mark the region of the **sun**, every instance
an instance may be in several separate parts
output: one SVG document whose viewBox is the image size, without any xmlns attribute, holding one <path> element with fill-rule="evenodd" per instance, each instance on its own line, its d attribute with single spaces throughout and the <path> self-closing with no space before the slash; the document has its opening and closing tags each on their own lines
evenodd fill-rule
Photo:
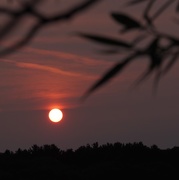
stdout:
<svg viewBox="0 0 179 180">
<path fill-rule="evenodd" d="M 63 116 L 63 114 L 61 110 L 56 108 L 51 110 L 50 109 L 49 115 L 49 119 L 53 122 L 58 122 L 62 120 Z"/>
</svg>

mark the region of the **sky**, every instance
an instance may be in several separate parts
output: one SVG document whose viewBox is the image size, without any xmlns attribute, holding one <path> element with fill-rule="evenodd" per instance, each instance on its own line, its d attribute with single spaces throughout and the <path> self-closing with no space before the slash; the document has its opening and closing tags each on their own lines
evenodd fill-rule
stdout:
<svg viewBox="0 0 179 180">
<path fill-rule="evenodd" d="M 124 5 L 126 1 L 110 0 L 104 0 L 70 20 L 52 24 L 42 28 L 29 44 L 9 55 L 0 57 L 0 153 L 8 149 L 14 151 L 19 148 L 23 149 L 28 148 L 35 144 L 40 146 L 46 144 L 55 144 L 60 148 L 65 150 L 70 148 L 75 149 L 83 145 L 90 144 L 97 142 L 101 144 L 118 142 L 125 143 L 142 142 L 148 146 L 155 144 L 161 148 L 171 148 L 175 146 L 179 146 L 179 112 L 178 110 L 179 104 L 178 100 L 179 96 L 178 72 L 179 64 L 176 64 L 170 72 L 161 80 L 155 97 L 152 92 L 153 79 L 147 80 L 136 88 L 131 88 L 133 83 L 148 65 L 147 59 L 139 59 L 126 68 L 124 72 L 105 85 L 94 92 L 84 101 L 79 101 L 82 96 L 104 73 L 124 56 L 123 54 L 111 55 L 101 53 L 101 51 L 106 49 L 106 46 L 89 41 L 78 36 L 79 32 L 104 35 L 116 38 L 118 37 L 130 42 L 135 35 L 133 32 L 125 36 L 119 34 L 120 26 L 113 21 L 110 16 L 110 12 L 121 12 L 130 13 L 137 18 L 141 18 L 139 9 L 145 7 L 142 5 L 126 8 Z M 64 11 L 80 1 L 63 0 L 58 2 L 54 1 L 49 1 L 40 6 L 39 10 L 43 13 L 50 15 L 60 11 Z M 33 24 L 35 20 L 31 17 L 26 17 L 22 22 L 1 44 L 1 48 L 12 43 L 22 37 Z M 175 3 L 165 14 L 158 19 L 157 24 L 160 30 L 173 34 L 177 34 L 178 30 L 176 25 L 172 23 L 171 18 L 174 14 Z M 59 108 L 63 111 L 64 118 L 58 123 L 53 123 L 49 120 L 48 115 L 49 111 L 54 107 Z M 2 6 L 6 4 L 4 0 Z M 2 17 L 6 21 L 6 17 Z M 10 6 L 17 6 L 13 4 Z"/>
</svg>

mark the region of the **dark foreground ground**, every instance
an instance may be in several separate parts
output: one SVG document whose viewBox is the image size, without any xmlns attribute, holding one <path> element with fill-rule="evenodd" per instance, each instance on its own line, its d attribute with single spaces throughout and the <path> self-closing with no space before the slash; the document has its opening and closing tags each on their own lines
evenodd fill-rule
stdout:
<svg viewBox="0 0 179 180">
<path fill-rule="evenodd" d="M 70 180 L 75 179 L 82 180 L 107 179 L 111 180 L 116 179 L 142 179 L 146 180 L 151 179 L 179 179 L 179 147 L 175 147 L 171 149 L 161 150 L 157 146 L 147 147 L 141 143 L 127 144 L 116 143 L 114 144 L 107 144 L 99 146 L 97 142 L 92 145 L 80 146 L 75 152 L 71 149 L 64 151 L 53 145 L 45 145 L 40 147 L 36 145 L 27 150 L 18 149 L 15 153 L 8 150 L 0 154 L 0 180 L 12 179 L 25 180 L 47 180 Z"/>
</svg>

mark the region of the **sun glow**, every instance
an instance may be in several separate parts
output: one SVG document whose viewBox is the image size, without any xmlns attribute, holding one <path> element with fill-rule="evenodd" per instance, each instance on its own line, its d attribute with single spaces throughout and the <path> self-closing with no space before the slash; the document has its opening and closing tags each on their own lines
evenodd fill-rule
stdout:
<svg viewBox="0 0 179 180">
<path fill-rule="evenodd" d="M 53 122 L 58 122 L 62 120 L 63 116 L 63 115 L 62 111 L 56 108 L 54 109 L 52 109 L 49 113 L 49 119 Z"/>
</svg>

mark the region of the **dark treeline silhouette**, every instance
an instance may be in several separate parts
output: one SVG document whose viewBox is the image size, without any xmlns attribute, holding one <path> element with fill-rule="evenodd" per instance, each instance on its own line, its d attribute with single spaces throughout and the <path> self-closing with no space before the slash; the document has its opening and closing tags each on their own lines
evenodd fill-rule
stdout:
<svg viewBox="0 0 179 180">
<path fill-rule="evenodd" d="M 175 147 L 170 149 L 160 149 L 155 145 L 148 147 L 141 142 L 124 144 L 118 142 L 113 144 L 109 143 L 100 145 L 97 142 L 91 145 L 82 146 L 75 150 L 71 149 L 66 150 L 62 150 L 53 144 L 41 146 L 34 145 L 27 150 L 18 149 L 18 150 L 14 152 L 7 150 L 3 153 L 0 154 L 0 178 L 4 180 L 7 179 L 79 179 L 104 179 L 137 178 L 149 179 L 164 178 L 172 178 L 178 174 L 179 154 L 179 147 Z"/>
</svg>

